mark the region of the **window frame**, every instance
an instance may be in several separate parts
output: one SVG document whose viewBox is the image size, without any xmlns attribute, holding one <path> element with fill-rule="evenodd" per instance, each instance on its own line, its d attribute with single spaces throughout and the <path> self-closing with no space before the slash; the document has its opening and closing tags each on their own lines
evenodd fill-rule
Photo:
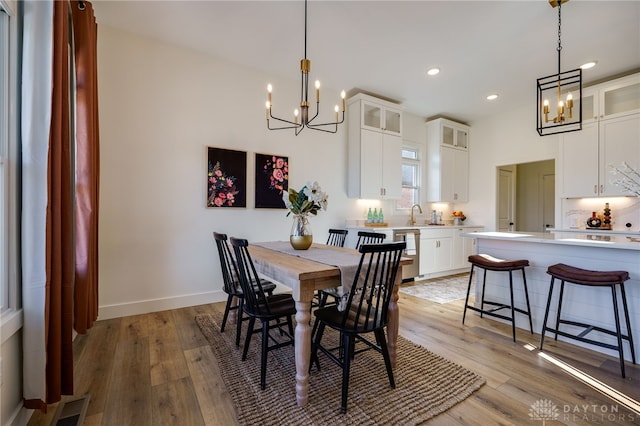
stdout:
<svg viewBox="0 0 640 426">
<path fill-rule="evenodd" d="M 409 165 L 416 168 L 416 186 L 409 186 L 402 184 L 402 189 L 409 188 L 415 191 L 416 197 L 413 204 L 421 204 L 421 196 L 423 187 L 422 182 L 423 170 L 423 166 L 422 162 L 424 149 L 423 149 L 422 145 L 408 141 L 403 141 L 402 151 L 408 150 L 416 153 L 417 158 L 413 159 L 402 156 L 402 166 Z M 405 207 L 401 207 L 398 200 L 395 204 L 396 213 L 407 214 L 411 210 L 411 206 Z"/>
<path fill-rule="evenodd" d="M 2 87 L 0 91 L 0 101 L 3 105 L 0 109 L 0 155 L 2 156 L 0 200 L 1 204 L 0 209 L 1 242 L 0 253 L 0 291 L 2 291 L 2 305 L 0 309 L 0 332 L 2 344 L 22 327 L 22 318 L 19 264 L 20 260 L 19 229 L 20 178 L 19 171 L 19 114 L 20 102 L 18 80 L 20 70 L 19 61 L 19 33 L 18 2 L 11 0 L 0 0 L 1 39 L 0 52 L 3 56 L 0 83 Z"/>
</svg>

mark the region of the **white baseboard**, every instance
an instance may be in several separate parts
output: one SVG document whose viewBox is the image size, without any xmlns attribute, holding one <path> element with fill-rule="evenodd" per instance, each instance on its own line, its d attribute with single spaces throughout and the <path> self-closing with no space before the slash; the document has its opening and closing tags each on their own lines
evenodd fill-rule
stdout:
<svg viewBox="0 0 640 426">
<path fill-rule="evenodd" d="M 119 304 L 105 305 L 99 307 L 99 311 L 98 320 L 102 320 L 161 311 L 224 301 L 227 299 L 226 293 L 221 290 L 216 291 L 194 294 L 183 295 L 172 297 L 144 300 Z"/>
</svg>

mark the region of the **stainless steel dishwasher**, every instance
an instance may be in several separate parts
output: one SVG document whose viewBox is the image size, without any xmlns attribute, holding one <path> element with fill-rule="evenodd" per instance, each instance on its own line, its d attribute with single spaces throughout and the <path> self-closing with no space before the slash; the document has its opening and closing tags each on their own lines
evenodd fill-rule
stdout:
<svg viewBox="0 0 640 426">
<path fill-rule="evenodd" d="M 411 281 L 419 275 L 420 233 L 420 229 L 393 229 L 393 241 L 405 241 L 407 245 L 402 256 L 413 259 L 413 263 L 402 267 L 402 281 L 405 282 Z"/>
</svg>

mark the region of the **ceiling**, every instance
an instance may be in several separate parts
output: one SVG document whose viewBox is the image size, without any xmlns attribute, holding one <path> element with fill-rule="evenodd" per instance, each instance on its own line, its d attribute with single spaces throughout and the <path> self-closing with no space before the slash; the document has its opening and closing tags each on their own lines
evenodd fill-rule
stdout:
<svg viewBox="0 0 640 426">
<path fill-rule="evenodd" d="M 441 115 L 469 123 L 527 102 L 535 103 L 537 79 L 557 72 L 558 10 L 551 7 L 546 0 L 526 1 L 340 1 L 310 0 L 308 6 L 307 57 L 312 61 L 311 80 L 320 79 L 323 86 L 352 93 L 364 91 L 402 103 L 406 110 L 425 117 Z M 267 81 L 275 76 L 299 79 L 299 63 L 304 51 L 304 1 L 131 1 L 93 0 L 98 24 L 129 31 L 207 53 L 215 57 L 257 69 L 265 75 L 265 100 Z M 583 73 L 583 86 L 640 68 L 640 1 L 573 0 L 562 6 L 562 71 L 571 70 L 590 60 L 598 61 L 597 66 Z M 437 77 L 427 77 L 425 71 L 434 65 L 442 70 Z M 497 92 L 500 98 L 489 103 L 485 97 Z"/>
</svg>

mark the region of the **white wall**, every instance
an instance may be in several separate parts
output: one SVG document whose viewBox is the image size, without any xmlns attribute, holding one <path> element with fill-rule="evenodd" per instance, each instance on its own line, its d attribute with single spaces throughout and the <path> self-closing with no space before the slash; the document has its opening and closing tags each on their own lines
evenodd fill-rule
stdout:
<svg viewBox="0 0 640 426">
<path fill-rule="evenodd" d="M 98 43 L 101 150 L 99 319 L 224 300 L 220 272 L 212 232 L 217 231 L 255 241 L 288 239 L 291 221 L 283 210 L 253 208 L 255 153 L 271 153 L 290 156 L 290 185 L 298 189 L 309 180 L 317 180 L 329 195 L 329 207 L 311 220 L 316 241 L 325 241 L 328 227 L 344 227 L 346 217 L 361 214 L 357 202 L 346 198 L 346 133 L 343 126 L 336 135 L 306 129 L 297 137 L 290 131 L 267 131 L 265 119 L 266 84 L 274 84 L 274 98 L 283 113 L 294 110 L 299 94 L 299 80 L 280 80 L 197 53 L 101 25 Z M 247 151 L 247 208 L 206 208 L 207 145 Z M 333 116 L 331 98 L 339 99 L 338 92 L 322 95 L 331 105 L 324 105 Z"/>
<path fill-rule="evenodd" d="M 519 108 L 507 110 L 496 116 L 487 117 L 480 121 L 471 123 L 470 152 L 470 162 L 469 201 L 466 206 L 460 204 L 457 208 L 464 210 L 470 224 L 484 226 L 486 230 L 496 230 L 497 190 L 497 166 L 553 159 L 557 159 L 558 151 L 558 135 L 539 137 L 535 127 L 535 93 L 532 89 L 532 98 L 523 100 L 523 105 Z"/>
</svg>

